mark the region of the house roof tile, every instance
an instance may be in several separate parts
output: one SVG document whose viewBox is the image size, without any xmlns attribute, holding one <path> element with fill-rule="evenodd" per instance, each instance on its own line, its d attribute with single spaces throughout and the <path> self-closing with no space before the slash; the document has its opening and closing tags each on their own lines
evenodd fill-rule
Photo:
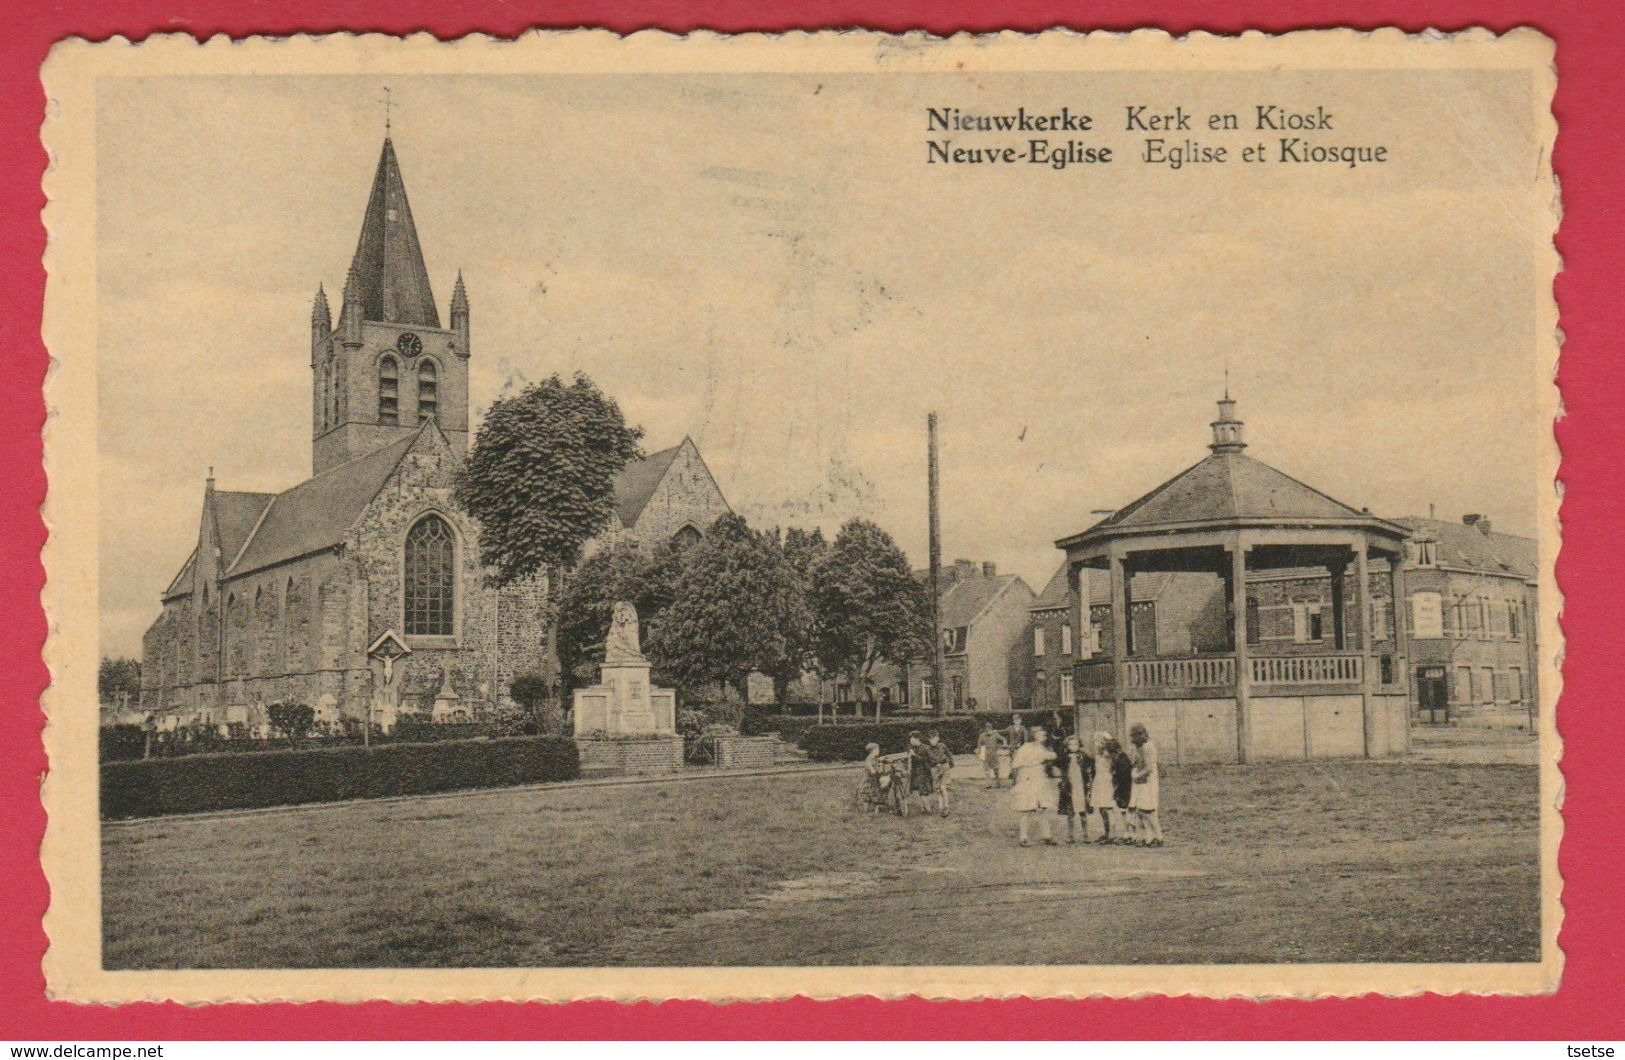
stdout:
<svg viewBox="0 0 1625 1060">
<path fill-rule="evenodd" d="M 1426 536 L 1438 541 L 1436 560 L 1440 566 L 1461 568 L 1501 575 L 1512 575 L 1528 580 L 1537 579 L 1539 572 L 1538 541 L 1527 537 L 1483 531 L 1475 526 L 1454 522 L 1413 517 L 1403 517 L 1393 521 L 1413 532 L 1412 536 Z"/>
<path fill-rule="evenodd" d="M 975 577 L 958 581 L 943 594 L 939 615 L 942 627 L 948 629 L 970 626 L 1001 592 L 1020 579 L 1014 575 L 999 575 L 991 577 Z"/>
</svg>

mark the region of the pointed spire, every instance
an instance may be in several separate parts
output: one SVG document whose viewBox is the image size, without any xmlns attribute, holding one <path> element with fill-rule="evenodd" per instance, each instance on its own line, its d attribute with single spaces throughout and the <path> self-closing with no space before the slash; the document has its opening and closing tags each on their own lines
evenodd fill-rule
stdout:
<svg viewBox="0 0 1625 1060">
<path fill-rule="evenodd" d="M 1230 398 L 1226 384 L 1225 396 L 1218 402 L 1219 418 L 1211 423 L 1213 442 L 1208 446 L 1215 454 L 1226 453 L 1238 453 L 1247 447 L 1243 439 L 1243 422 L 1235 417 L 1235 401 Z"/>
<path fill-rule="evenodd" d="M 385 136 L 352 266 L 352 275 L 363 319 L 438 328 L 440 322 L 392 140 Z"/>
<path fill-rule="evenodd" d="M 460 356 L 466 358 L 471 354 L 470 314 L 468 301 L 461 270 L 458 271 L 450 306 L 450 327 L 458 335 L 451 348 Z"/>
<path fill-rule="evenodd" d="M 331 315 L 323 284 L 320 284 L 314 300 L 311 317 L 313 328 L 323 333 L 331 330 Z"/>
</svg>

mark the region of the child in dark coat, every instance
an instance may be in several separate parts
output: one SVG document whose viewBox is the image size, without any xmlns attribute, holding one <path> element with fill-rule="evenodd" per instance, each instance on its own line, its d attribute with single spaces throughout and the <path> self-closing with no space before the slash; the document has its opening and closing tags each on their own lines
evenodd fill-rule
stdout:
<svg viewBox="0 0 1625 1060">
<path fill-rule="evenodd" d="M 1122 824 L 1123 833 L 1114 842 L 1132 845 L 1135 841 L 1134 816 L 1128 812 L 1132 802 L 1133 786 L 1133 761 L 1114 737 L 1108 740 L 1107 749 L 1110 758 L 1114 800 L 1118 810 L 1118 819 Z"/>
</svg>

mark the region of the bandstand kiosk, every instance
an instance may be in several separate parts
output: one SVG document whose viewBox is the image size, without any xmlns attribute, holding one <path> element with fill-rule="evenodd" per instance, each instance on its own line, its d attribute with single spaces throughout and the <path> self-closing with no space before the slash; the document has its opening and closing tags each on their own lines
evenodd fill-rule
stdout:
<svg viewBox="0 0 1625 1060">
<path fill-rule="evenodd" d="M 1220 404 L 1208 457 L 1093 526 L 1056 543 L 1066 554 L 1074 628 L 1088 631 L 1094 618 L 1101 651 L 1076 663 L 1073 681 L 1079 733 L 1105 729 L 1123 737 L 1132 724 L 1145 723 L 1166 761 L 1187 762 L 1400 755 L 1409 750 L 1404 618 L 1401 578 L 1405 528 L 1343 504 L 1244 453 L 1243 427 L 1227 394 Z M 1158 644 L 1136 645 L 1132 615 L 1134 579 L 1161 571 L 1209 585 L 1206 638 L 1178 638 L 1182 650 L 1159 653 Z M 1259 599 L 1270 579 L 1299 578 L 1325 585 L 1330 599 L 1330 627 L 1308 638 L 1268 637 L 1259 622 Z M 1092 607 L 1086 579 L 1103 577 L 1109 586 L 1110 608 Z"/>
</svg>

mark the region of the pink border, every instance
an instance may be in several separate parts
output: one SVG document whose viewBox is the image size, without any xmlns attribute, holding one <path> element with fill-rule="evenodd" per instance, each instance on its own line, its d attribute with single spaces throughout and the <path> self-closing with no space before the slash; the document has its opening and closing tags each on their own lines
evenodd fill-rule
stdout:
<svg viewBox="0 0 1625 1060">
<path fill-rule="evenodd" d="M 1625 319 L 1619 264 L 1625 241 L 1625 136 L 1618 119 L 1625 8 L 1611 0 L 1519 4 L 1505 0 L 1227 2 L 1106 0 L 1080 8 L 1054 0 L 858 2 L 854 0 L 671 0 L 545 3 L 472 0 L 403 6 L 383 0 L 292 0 L 272 6 L 219 0 L 104 0 L 71 16 L 54 4 L 8 4 L 0 99 L 0 220 L 5 236 L 0 333 L 12 415 L 0 418 L 0 627 L 13 653 L 0 699 L 0 854 L 7 899 L 0 903 L 0 1037 L 46 1040 L 238 1038 L 951 1037 L 1392 1038 L 1625 1038 L 1619 963 L 1625 951 L 1625 920 L 1616 909 L 1625 860 L 1618 809 L 1625 801 L 1625 727 L 1607 681 L 1625 632 L 1623 565 L 1608 543 L 1625 516 L 1616 455 L 1625 449 L 1625 380 L 1616 368 Z M 48 677 L 38 655 L 46 627 L 40 605 L 43 477 L 39 434 L 46 355 L 38 336 L 43 285 L 40 177 L 47 159 L 37 137 L 45 106 L 37 71 L 52 41 L 75 34 L 97 39 L 183 29 L 197 35 L 353 31 L 514 34 L 530 26 L 750 30 L 864 26 L 892 30 L 1035 30 L 1058 24 L 1125 29 L 1153 25 L 1175 32 L 1397 25 L 1407 29 L 1536 26 L 1557 40 L 1559 138 L 1555 155 L 1566 209 L 1558 243 L 1566 264 L 1557 286 L 1567 340 L 1561 376 L 1568 416 L 1559 427 L 1567 541 L 1558 566 L 1568 641 L 1560 727 L 1566 740 L 1567 830 L 1561 854 L 1568 917 L 1560 940 L 1569 960 L 1562 987 L 1555 996 L 1529 999 L 1421 998 L 1268 1003 L 1163 998 L 1132 1001 L 934 1003 L 857 1000 L 717 1006 L 705 1003 L 529 1005 L 283 1005 L 188 1008 L 147 1004 L 100 1009 L 45 1001 L 40 967 L 47 888 L 36 857 L 45 821 L 37 789 L 45 765 L 37 697 Z"/>
</svg>

